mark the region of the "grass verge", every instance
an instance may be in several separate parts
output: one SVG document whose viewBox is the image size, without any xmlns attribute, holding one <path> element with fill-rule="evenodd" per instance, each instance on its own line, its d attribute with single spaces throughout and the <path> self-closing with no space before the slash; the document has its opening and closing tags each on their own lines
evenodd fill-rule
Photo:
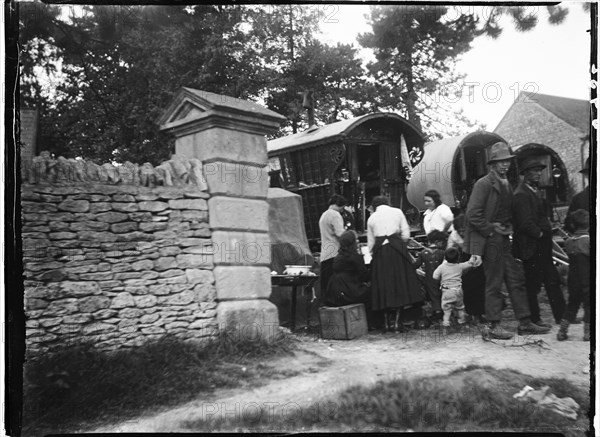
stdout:
<svg viewBox="0 0 600 437">
<path fill-rule="evenodd" d="M 378 383 L 370 387 L 354 386 L 340 393 L 337 398 L 303 407 L 299 405 L 282 405 L 280 409 L 263 408 L 260 412 L 248 409 L 245 415 L 243 408 L 237 417 L 212 417 L 188 421 L 183 425 L 191 431 L 220 431 L 238 429 L 255 432 L 308 431 L 368 432 L 396 431 L 436 432 L 443 431 L 504 431 L 561 433 L 567 436 L 584 435 L 590 424 L 587 415 L 590 406 L 589 394 L 564 379 L 531 377 L 509 369 L 498 370 L 491 367 L 472 366 L 443 376 L 400 379 Z M 558 398 L 571 397 L 581 406 L 576 420 L 572 420 L 535 404 L 519 401 L 512 397 L 526 385 L 538 389 L 547 384 Z"/>
<path fill-rule="evenodd" d="M 266 358 L 293 353 L 296 343 L 292 336 L 282 334 L 273 344 L 262 341 L 242 341 L 224 333 L 216 340 L 203 344 L 187 342 L 171 337 L 165 337 L 139 347 L 107 354 L 96 350 L 92 344 L 83 344 L 65 349 L 25 364 L 24 377 L 23 435 L 42 435 L 48 433 L 72 432 L 102 424 L 125 420 L 148 410 L 177 405 L 209 393 L 217 388 L 259 385 L 263 380 L 279 376 L 279 371 L 260 362 Z"/>
</svg>

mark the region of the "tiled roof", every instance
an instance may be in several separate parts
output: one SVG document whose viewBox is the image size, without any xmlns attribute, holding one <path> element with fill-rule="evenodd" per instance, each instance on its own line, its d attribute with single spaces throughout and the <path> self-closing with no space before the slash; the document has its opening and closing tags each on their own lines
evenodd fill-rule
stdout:
<svg viewBox="0 0 600 437">
<path fill-rule="evenodd" d="M 532 96 L 521 93 L 520 98 L 526 99 L 533 101 L 580 131 L 585 134 L 589 133 L 590 110 L 590 102 L 585 100 L 575 99 L 542 94 L 536 94 Z"/>
</svg>

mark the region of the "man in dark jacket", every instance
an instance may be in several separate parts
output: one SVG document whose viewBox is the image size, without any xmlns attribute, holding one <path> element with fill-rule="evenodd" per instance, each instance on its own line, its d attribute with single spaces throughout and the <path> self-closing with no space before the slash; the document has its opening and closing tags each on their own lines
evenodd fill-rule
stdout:
<svg viewBox="0 0 600 437">
<path fill-rule="evenodd" d="M 510 339 L 513 335 L 499 328 L 505 299 L 501 289 L 503 282 L 508 290 L 515 316 L 519 321 L 518 331 L 519 335 L 548 333 L 549 328 L 536 325 L 531 320 L 523 271 L 512 255 L 511 245 L 509 236 L 512 232 L 512 212 L 513 192 L 507 178 L 507 174 L 514 156 L 510 152 L 508 145 L 501 141 L 490 146 L 488 163 L 490 172 L 476 182 L 470 197 L 466 213 L 467 219 L 464 244 L 466 252 L 472 255 L 482 256 L 486 280 L 485 291 L 485 303 L 487 324 L 482 331 L 483 340 L 496 339 Z"/>
<path fill-rule="evenodd" d="M 515 257 L 522 260 L 525 273 L 527 293 L 532 322 L 540 326 L 551 327 L 540 320 L 540 311 L 537 296 L 543 283 L 546 291 L 555 321 L 559 325 L 565 309 L 566 304 L 562 291 L 558 272 L 552 261 L 552 229 L 550 221 L 546 214 L 547 208 L 538 186 L 543 170 L 546 166 L 536 157 L 529 157 L 524 160 L 520 167 L 520 173 L 525 178 L 515 191 L 513 205 L 513 217 L 515 229 L 513 240 L 513 252 Z"/>
</svg>

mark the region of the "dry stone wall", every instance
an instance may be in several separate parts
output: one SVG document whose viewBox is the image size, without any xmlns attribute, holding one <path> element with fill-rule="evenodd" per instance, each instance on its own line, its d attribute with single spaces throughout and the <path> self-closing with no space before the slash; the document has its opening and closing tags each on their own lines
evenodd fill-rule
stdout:
<svg viewBox="0 0 600 437">
<path fill-rule="evenodd" d="M 184 339 L 206 339 L 217 336 L 216 301 L 211 234 L 208 222 L 208 194 L 196 186 L 166 187 L 149 187 L 82 182 L 67 185 L 47 184 L 23 184 L 21 192 L 23 260 L 25 295 L 27 353 L 32 356 L 71 343 L 91 340 L 99 349 L 108 350 L 137 345 L 166 334 L 172 334 Z"/>
</svg>

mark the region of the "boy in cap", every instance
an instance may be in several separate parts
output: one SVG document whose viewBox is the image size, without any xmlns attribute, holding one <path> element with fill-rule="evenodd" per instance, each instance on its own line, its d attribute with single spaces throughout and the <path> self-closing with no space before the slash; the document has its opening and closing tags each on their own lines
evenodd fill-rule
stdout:
<svg viewBox="0 0 600 437">
<path fill-rule="evenodd" d="M 560 283 L 560 277 L 552 259 L 552 226 L 546 213 L 547 206 L 538 187 L 545 166 L 538 157 L 533 156 L 524 159 L 520 166 L 520 173 L 524 178 L 515 191 L 513 205 L 513 218 L 515 229 L 513 240 L 513 253 L 516 258 L 522 260 L 525 274 L 527 295 L 532 322 L 540 326 L 551 327 L 540 319 L 540 311 L 537 297 L 543 282 L 555 321 L 559 325 L 566 306 Z"/>
<path fill-rule="evenodd" d="M 512 212 L 513 192 L 506 175 L 515 156 L 511 154 L 508 145 L 504 142 L 497 142 L 490 147 L 488 163 L 490 170 L 488 174 L 477 181 L 474 186 L 468 204 L 466 214 L 467 219 L 464 246 L 467 253 L 482 257 L 486 280 L 485 295 L 486 318 L 489 323 L 482 328 L 482 336 L 483 340 L 498 339 L 506 340 L 512 338 L 512 334 L 502 330 L 500 324 L 504 302 L 504 296 L 501 289 L 504 282 L 511 298 L 515 316 L 519 321 L 518 331 L 519 335 L 548 333 L 549 328 L 536 325 L 531 320 L 524 275 L 522 270 L 512 255 L 511 245 L 509 237 L 512 232 Z"/>
</svg>

